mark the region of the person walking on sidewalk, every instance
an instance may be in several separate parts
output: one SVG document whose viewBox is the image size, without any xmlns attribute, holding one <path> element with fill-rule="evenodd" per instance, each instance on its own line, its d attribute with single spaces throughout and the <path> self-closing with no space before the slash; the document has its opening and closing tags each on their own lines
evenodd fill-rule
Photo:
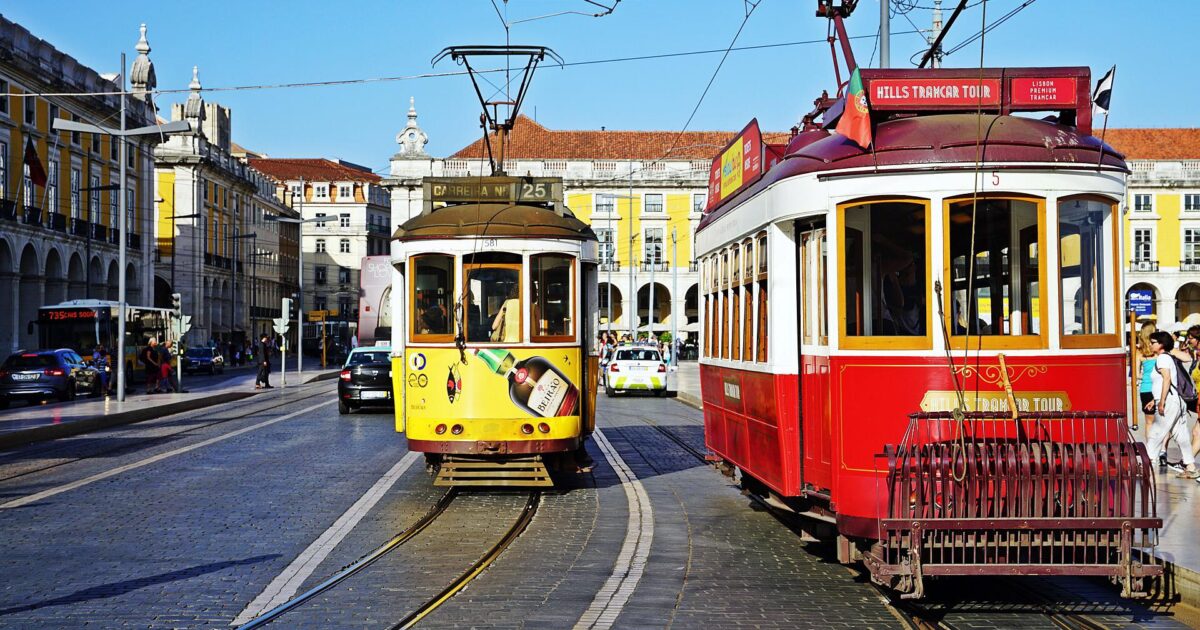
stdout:
<svg viewBox="0 0 1200 630">
<path fill-rule="evenodd" d="M 255 355 L 258 362 L 259 369 L 256 378 L 255 389 L 272 388 L 269 382 L 269 377 L 271 365 L 271 350 L 268 335 L 262 335 L 260 342 L 259 347 Z"/>
<path fill-rule="evenodd" d="M 147 346 L 142 350 L 139 356 L 145 370 L 146 392 L 148 394 L 158 393 L 159 389 L 159 383 L 161 376 L 161 361 L 157 338 L 151 337 Z"/>
<path fill-rule="evenodd" d="M 173 364 L 178 359 L 173 347 L 174 342 L 170 340 L 166 340 L 162 345 L 160 353 L 161 355 L 161 370 L 160 375 L 163 391 L 170 391 L 176 393 L 186 393 L 187 390 L 181 390 Z"/>
<path fill-rule="evenodd" d="M 1141 328 L 1138 335 L 1138 361 L 1137 368 L 1140 375 L 1139 382 L 1139 399 L 1145 415 L 1145 423 L 1148 432 L 1153 423 L 1154 415 L 1152 405 L 1154 398 L 1152 391 L 1152 374 L 1154 370 L 1155 358 L 1155 353 L 1151 346 L 1150 336 L 1157 330 L 1153 323 L 1146 323 Z M 1135 416 L 1132 429 L 1138 430 L 1138 423 Z"/>
<path fill-rule="evenodd" d="M 1155 418 L 1150 428 L 1147 445 L 1151 461 L 1157 460 L 1163 451 L 1168 435 L 1175 440 L 1181 451 L 1184 469 L 1176 476 L 1187 479 L 1197 479 L 1200 475 L 1196 467 L 1187 420 L 1188 416 L 1184 401 L 1174 385 L 1176 373 L 1175 361 L 1170 352 L 1174 346 L 1174 341 L 1170 333 L 1159 331 L 1151 334 L 1151 344 L 1156 354 L 1154 371 L 1152 375 L 1152 389 Z"/>
</svg>

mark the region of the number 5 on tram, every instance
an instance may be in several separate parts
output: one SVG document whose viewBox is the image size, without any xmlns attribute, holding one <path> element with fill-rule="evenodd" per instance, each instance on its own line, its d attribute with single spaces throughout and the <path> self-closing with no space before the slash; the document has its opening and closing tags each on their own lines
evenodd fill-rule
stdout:
<svg viewBox="0 0 1200 630">
<path fill-rule="evenodd" d="M 404 285 L 401 322 L 393 327 L 393 377 L 396 399 L 396 428 L 406 435 L 410 450 L 424 452 L 439 485 L 553 485 L 550 473 L 557 469 L 573 471 L 591 464 L 582 445 L 593 429 L 598 362 L 591 341 L 597 328 L 597 238 L 591 229 L 561 205 L 561 181 L 540 179 L 532 185 L 525 178 L 491 177 L 425 181 L 427 209 L 397 229 L 392 263 Z M 526 189 L 558 190 L 558 200 L 542 194 L 543 201 L 523 201 Z M 433 200 L 449 204 L 434 209 Z"/>
</svg>

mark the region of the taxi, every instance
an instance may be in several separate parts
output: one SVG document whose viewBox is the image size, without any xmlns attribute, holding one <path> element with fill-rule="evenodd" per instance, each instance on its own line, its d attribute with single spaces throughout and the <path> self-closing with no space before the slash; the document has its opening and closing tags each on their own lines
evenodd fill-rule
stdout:
<svg viewBox="0 0 1200 630">
<path fill-rule="evenodd" d="M 608 364 L 605 374 L 605 392 L 607 396 L 615 396 L 618 392 L 639 390 L 652 392 L 657 396 L 666 395 L 668 368 L 658 350 L 651 346 L 620 346 L 615 351 L 613 357 Z"/>
</svg>

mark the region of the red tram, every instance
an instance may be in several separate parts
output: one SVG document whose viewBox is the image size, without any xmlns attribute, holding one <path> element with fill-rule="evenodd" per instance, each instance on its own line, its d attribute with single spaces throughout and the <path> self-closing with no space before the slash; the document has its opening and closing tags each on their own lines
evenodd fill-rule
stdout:
<svg viewBox="0 0 1200 630">
<path fill-rule="evenodd" d="M 825 125 L 811 114 L 785 145 L 766 145 L 754 121 L 713 161 L 708 208 L 696 235 L 701 272 L 703 354 L 700 367 L 707 447 L 739 472 L 746 486 L 807 517 L 814 533 L 836 538 L 841 561 L 863 561 L 877 581 L 919 598 L 927 576 L 963 574 L 1057 574 L 1110 576 L 1129 597 L 1143 593 L 1143 578 L 1162 571 L 1139 553 L 1158 542 L 1153 477 L 1145 448 L 1134 441 L 1126 426 L 1126 357 L 1122 346 L 1120 220 L 1128 168 L 1122 156 L 1093 136 L 1088 68 L 860 70 L 875 138 L 868 150 L 832 130 L 843 100 L 825 99 Z M 1017 114 L 1052 111 L 1047 119 Z"/>
</svg>

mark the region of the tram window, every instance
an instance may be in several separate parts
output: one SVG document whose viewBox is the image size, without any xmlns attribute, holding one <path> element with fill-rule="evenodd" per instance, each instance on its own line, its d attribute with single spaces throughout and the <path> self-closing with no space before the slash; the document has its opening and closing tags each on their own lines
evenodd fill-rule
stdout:
<svg viewBox="0 0 1200 630">
<path fill-rule="evenodd" d="M 574 314 L 572 278 L 574 267 L 574 257 L 554 254 L 534 255 L 531 259 L 530 273 L 532 308 L 533 341 L 547 341 L 569 339 L 574 335 L 573 327 Z"/>
<path fill-rule="evenodd" d="M 764 279 L 758 283 L 757 355 L 756 360 L 759 362 L 766 362 L 768 358 L 768 294 L 767 281 Z"/>
<path fill-rule="evenodd" d="M 972 222 L 973 205 L 970 198 L 949 203 L 951 328 L 954 335 L 1009 336 L 1039 335 L 1042 328 L 1039 305 L 1040 283 L 1040 251 L 1038 239 L 1038 203 L 1025 200 L 986 198 L 977 201 Z"/>
<path fill-rule="evenodd" d="M 1069 199 L 1058 202 L 1059 242 L 1063 335 L 1085 335 L 1114 334 L 1115 328 L 1111 308 L 1114 298 L 1114 264 L 1115 230 L 1112 202 L 1095 199 Z"/>
<path fill-rule="evenodd" d="M 454 257 L 445 255 L 423 255 L 414 258 L 412 265 L 413 273 L 413 288 L 412 311 L 410 319 L 413 323 L 414 341 L 446 341 L 452 333 L 452 292 L 454 273 Z"/>
<path fill-rule="evenodd" d="M 484 265 L 471 265 L 464 268 L 466 279 L 464 318 L 467 340 L 471 342 L 496 342 L 511 343 L 521 341 L 520 264 L 505 265 L 488 264 Z"/>
<path fill-rule="evenodd" d="M 740 315 L 741 311 L 740 305 L 741 301 L 740 295 L 741 291 L 741 287 L 735 286 L 730 292 L 730 299 L 732 312 L 730 318 L 730 358 L 736 361 L 742 359 L 741 350 L 741 319 Z"/>
<path fill-rule="evenodd" d="M 742 352 L 743 360 L 748 361 L 753 360 L 754 326 L 753 297 L 752 284 L 748 284 L 743 287 L 743 348 Z"/>
<path fill-rule="evenodd" d="M 848 336 L 924 336 L 926 332 L 927 291 L 926 224 L 927 207 L 925 203 L 899 201 L 870 203 L 846 208 L 844 215 L 844 332 Z"/>
<path fill-rule="evenodd" d="M 729 325 L 727 291 L 721 291 L 719 294 L 719 300 L 718 305 L 720 325 L 719 340 L 719 357 L 724 359 L 729 357 L 728 348 L 728 339 Z"/>
</svg>

